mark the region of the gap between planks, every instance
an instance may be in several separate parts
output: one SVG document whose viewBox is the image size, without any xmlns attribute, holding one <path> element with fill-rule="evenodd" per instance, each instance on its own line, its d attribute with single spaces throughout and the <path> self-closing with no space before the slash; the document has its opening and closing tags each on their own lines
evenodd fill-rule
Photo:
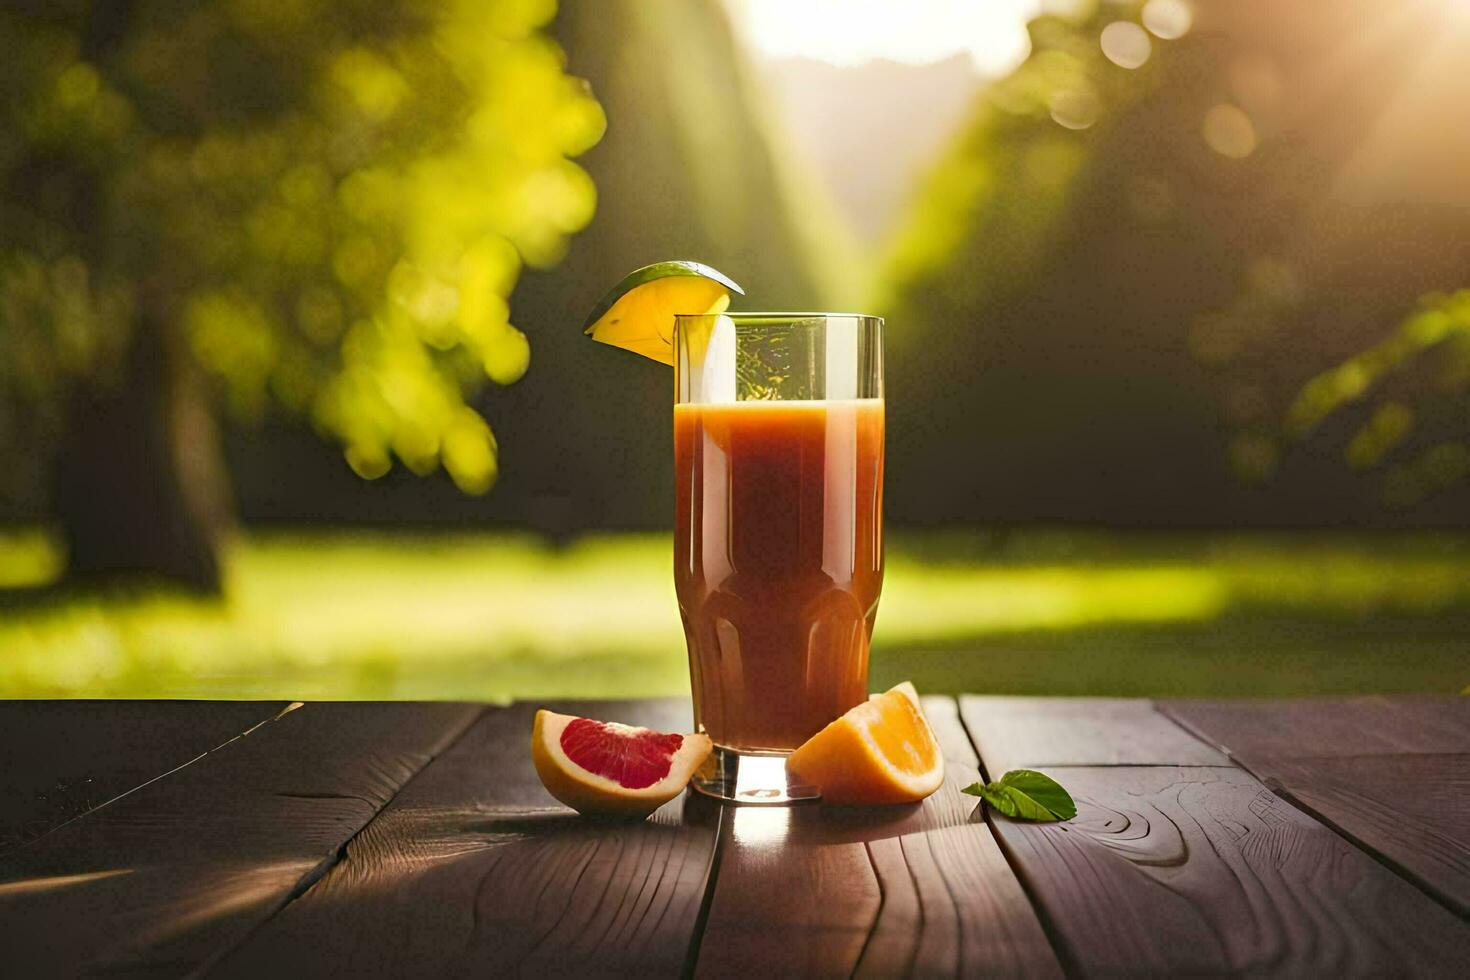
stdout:
<svg viewBox="0 0 1470 980">
<path fill-rule="evenodd" d="M 326 876 L 344 857 L 350 844 L 378 820 L 396 798 L 438 758 L 458 744 L 491 707 L 482 705 L 437 752 L 426 754 L 424 762 L 387 797 L 368 820 L 353 833 L 341 841 L 335 850 L 301 877 L 292 887 L 274 909 L 233 944 L 223 947 L 214 956 L 202 963 L 190 976 L 197 977 L 206 976 L 232 953 L 246 945 L 249 941 Z M 302 706 L 304 702 L 294 702 L 276 716 L 255 726 L 238 737 L 242 737 Z"/>
<path fill-rule="evenodd" d="M 1034 884 L 1009 845 L 994 829 L 992 809 L 981 801 L 984 825 L 991 831 L 1001 854 L 1023 891 L 1063 973 L 1069 978 L 1078 977 L 1083 973 L 1068 944 L 1063 941 L 1056 923 L 1036 892 Z M 981 750 L 979 741 L 966 718 L 959 696 L 953 696 L 957 719 L 968 740 L 974 753 L 981 780 L 988 783 L 996 777 L 991 774 Z"/>
<path fill-rule="evenodd" d="M 789 807 L 762 822 L 759 808 L 732 808 L 719 841 L 720 870 L 707 887 L 713 896 L 701 937 L 695 976 L 724 976 L 755 972 L 830 976 L 965 975 L 979 971 L 1051 977 L 1063 975 L 1051 943 L 1035 917 L 1035 908 L 993 840 L 992 831 L 973 813 L 980 800 L 959 794 L 959 789 L 979 776 L 970 740 L 958 721 L 958 705 L 951 696 L 925 698 L 949 770 L 940 791 L 919 805 L 893 807 Z"/>
<path fill-rule="evenodd" d="M 82 811 L 47 829 L 42 833 L 7 851 L 12 854 L 33 846 L 59 831 L 93 815 L 133 794 L 192 766 L 211 755 L 241 740 L 303 706 L 305 702 L 293 701 L 272 715 L 260 720 L 243 731 L 209 748 L 195 756 Z M 5 848 L 0 848 L 0 852 L 6 852 Z"/>
<path fill-rule="evenodd" d="M 193 973 L 260 921 L 346 837 L 377 812 L 372 802 L 390 796 L 419 766 L 423 755 L 455 735 L 460 721 L 483 710 L 477 705 L 313 703 L 217 750 L 97 812 L 0 859 L 0 875 L 9 885 L 0 896 L 0 946 L 6 946 L 6 964 L 22 973 L 73 974 L 90 971 Z M 224 740 L 282 708 L 277 702 L 217 730 L 204 744 Z M 149 704 L 139 703 L 127 717 L 147 719 Z M 157 731 L 138 744 L 157 749 Z M 173 755 L 173 763 L 198 753 L 197 741 L 192 752 Z"/>
<path fill-rule="evenodd" d="M 1432 884 L 1393 858 L 1372 846 L 1328 816 L 1300 799 L 1275 777 L 1264 778 L 1242 763 L 1240 767 L 1259 780 L 1278 797 L 1329 829 L 1387 869 L 1420 891 L 1428 898 L 1459 917 L 1465 918 L 1465 910 L 1453 897 L 1440 891 Z"/>
<path fill-rule="evenodd" d="M 694 977 L 715 892 L 715 886 L 720 872 L 728 807 L 720 805 L 714 829 L 714 844 L 706 873 L 705 886 L 699 910 L 680 976 L 686 980 Z M 694 793 L 693 789 L 686 789 L 685 793 Z"/>
<path fill-rule="evenodd" d="M 315 885 L 215 967 L 211 975 L 250 977 L 281 970 L 383 976 L 473 973 L 543 975 L 611 974 L 646 966 L 645 975 L 678 976 L 686 970 L 714 851 L 713 829 L 721 811 L 707 801 L 682 799 L 647 822 L 608 824 L 576 817 L 547 796 L 524 745 L 535 705 L 488 710 L 348 844 L 344 857 Z M 570 702 L 550 709 L 613 718 L 666 730 L 687 730 L 687 702 Z"/>
<path fill-rule="evenodd" d="M 1258 747 L 1237 752 L 1228 746 L 1222 738 L 1210 734 L 1203 722 L 1181 715 L 1172 704 L 1156 705 L 1156 711 L 1201 741 L 1224 750 L 1234 765 L 1253 776 L 1275 795 L 1327 828 L 1435 902 L 1462 919 L 1466 917 L 1465 905 L 1419 872 L 1342 825 L 1340 821 L 1301 798 L 1273 768 L 1272 763 L 1307 764 L 1390 758 L 1410 759 L 1447 753 L 1416 751 L 1412 749 L 1377 751 L 1368 748 L 1348 753 L 1314 752 L 1279 755 Z"/>
</svg>

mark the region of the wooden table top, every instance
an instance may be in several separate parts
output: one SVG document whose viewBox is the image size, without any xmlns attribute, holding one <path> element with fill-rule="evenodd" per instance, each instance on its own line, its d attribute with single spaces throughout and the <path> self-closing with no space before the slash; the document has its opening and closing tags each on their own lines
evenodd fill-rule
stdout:
<svg viewBox="0 0 1470 980">
<path fill-rule="evenodd" d="M 949 764 L 945 787 L 921 805 L 883 808 L 726 808 L 687 793 L 641 824 L 596 824 L 561 808 L 539 785 L 527 751 L 533 706 L 420 703 L 14 702 L 0 704 L 0 951 L 8 976 L 71 976 L 87 972 L 155 976 L 600 976 L 1099 974 L 1470 975 L 1470 698 L 1370 697 L 1334 700 L 1169 702 L 964 696 L 924 699 Z M 1052 772 L 1079 800 L 1079 817 L 1066 824 L 1013 823 L 957 790 L 978 778 L 1020 766 Z M 690 726 L 687 701 L 561 702 L 560 710 L 678 731 Z"/>
</svg>

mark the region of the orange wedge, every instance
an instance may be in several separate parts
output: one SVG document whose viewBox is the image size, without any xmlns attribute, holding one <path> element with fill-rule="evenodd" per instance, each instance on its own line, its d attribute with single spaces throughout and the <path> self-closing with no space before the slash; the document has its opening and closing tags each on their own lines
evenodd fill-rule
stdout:
<svg viewBox="0 0 1470 980">
<path fill-rule="evenodd" d="M 640 354 L 670 366 L 674 363 L 673 335 L 677 314 L 722 313 L 729 305 L 732 293 L 743 294 L 741 288 L 731 279 L 708 266 L 687 260 L 672 260 L 645 266 L 629 274 L 600 301 L 584 324 L 584 332 L 595 340 Z"/>
<path fill-rule="evenodd" d="M 788 758 L 788 768 L 820 788 L 823 804 L 868 804 L 917 802 L 939 789 L 944 777 L 944 758 L 911 683 L 906 682 L 853 708 L 805 742 Z"/>
</svg>

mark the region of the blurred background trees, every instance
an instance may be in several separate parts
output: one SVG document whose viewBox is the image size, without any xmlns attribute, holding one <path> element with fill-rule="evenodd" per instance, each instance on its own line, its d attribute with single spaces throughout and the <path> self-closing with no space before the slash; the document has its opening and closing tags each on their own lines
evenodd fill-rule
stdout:
<svg viewBox="0 0 1470 980">
<path fill-rule="evenodd" d="M 219 586 L 214 540 L 230 518 L 229 490 L 215 435 L 214 407 L 222 402 L 246 419 L 283 408 L 342 445 L 354 472 L 377 478 L 398 460 L 417 474 L 443 467 L 460 490 L 482 494 L 497 478 L 497 442 L 484 416 L 464 401 L 485 379 L 508 385 L 527 371 L 530 346 L 510 320 L 507 302 L 523 262 L 550 265 L 591 215 L 595 194 L 587 174 L 566 160 L 595 144 L 605 124 L 600 108 L 541 29 L 553 14 L 549 2 L 461 0 L 446 4 L 269 0 L 74 2 L 8 4 L 0 17 L 4 119 L 0 129 L 0 384 L 6 453 L 43 452 L 55 469 L 50 513 L 60 524 L 74 578 L 150 572 L 209 590 Z"/>
<path fill-rule="evenodd" d="M 137 2 L 9 5 L 6 15 L 3 257 L 0 519 L 59 521 L 77 574 L 135 567 L 210 584 L 210 530 L 229 523 L 485 523 L 529 528 L 562 540 L 590 528 L 664 528 L 669 480 L 667 376 L 656 366 L 584 343 L 574 326 L 605 287 L 638 263 L 684 254 L 715 264 L 745 284 L 750 307 L 874 308 L 890 318 L 891 518 L 895 524 L 1096 523 L 1124 526 L 1463 524 L 1463 329 L 1424 330 L 1455 312 L 1470 254 L 1461 91 L 1453 72 L 1467 32 L 1456 3 L 1430 0 L 1387 13 L 1371 2 L 1043 2 L 1021 37 L 914 8 L 928 35 L 977 29 L 996 60 L 826 61 L 762 49 L 743 0 L 459 3 Z M 772 7 L 780 43 L 805 29 L 823 52 L 856 28 L 816 6 L 800 15 Z"/>
<path fill-rule="evenodd" d="M 0 8 L 0 695 L 475 697 L 680 693 L 686 676 L 667 568 L 672 459 L 667 369 L 583 338 L 582 317 L 604 290 L 637 264 L 679 256 L 709 262 L 743 283 L 742 307 L 857 309 L 888 315 L 890 566 L 876 638 L 875 682 L 915 678 L 928 690 L 1189 695 L 1463 689 L 1463 638 L 1470 625 L 1470 400 L 1470 127 L 1464 126 L 1470 14 L 1458 0 L 589 0 L 15 0 Z M 150 573 L 226 594 L 203 603 L 154 589 L 37 593 L 68 570 L 75 581 Z"/>
<path fill-rule="evenodd" d="M 662 528 L 669 525 L 672 484 L 671 380 L 668 369 L 632 354 L 588 343 L 578 326 L 607 289 L 635 267 L 667 258 L 693 257 L 733 276 L 747 290 L 746 306 L 822 309 L 837 301 L 851 268 L 842 262 L 843 237 L 831 229 L 835 216 L 818 185 L 782 149 L 748 59 L 738 46 L 719 0 L 608 0 L 564 4 L 557 31 L 574 68 L 588 79 L 609 114 L 608 134 L 582 161 L 599 189 L 598 213 L 556 268 L 528 276 L 515 295 L 515 307 L 547 371 L 534 371 L 504 398 L 506 478 L 480 517 L 528 527 L 560 539 L 589 528 Z"/>
<path fill-rule="evenodd" d="M 580 162 L 598 187 L 598 211 L 558 265 L 524 276 L 512 299 L 515 320 L 531 340 L 537 366 L 514 388 L 494 394 L 504 470 L 495 491 L 483 501 L 465 499 L 442 481 L 413 482 L 394 475 L 370 487 L 352 479 L 297 432 L 272 428 L 238 437 L 242 508 L 249 518 L 278 522 L 332 519 L 376 523 L 453 524 L 471 521 L 530 528 L 558 539 L 592 528 L 663 528 L 669 523 L 672 466 L 668 371 L 639 357 L 586 342 L 579 327 L 595 302 L 633 267 L 671 257 L 694 257 L 734 276 L 760 306 L 819 309 L 840 301 L 855 305 L 861 287 L 825 191 L 781 145 L 758 81 L 718 0 L 578 0 L 561 4 L 555 30 L 573 71 L 587 79 L 608 117 L 607 134 Z M 271 492 L 288 480 L 294 492 Z"/>
<path fill-rule="evenodd" d="M 1155 3 L 1067 4 L 1031 23 L 1032 53 L 1019 70 L 983 91 L 963 132 L 927 179 L 887 259 L 885 311 L 891 316 L 892 469 L 914 477 L 891 485 L 894 513 L 935 522 L 1079 522 L 1134 526 L 1463 524 L 1465 491 L 1453 489 L 1456 452 L 1442 448 L 1414 495 L 1384 491 L 1355 432 L 1369 419 L 1359 404 L 1303 425 L 1296 397 L 1317 373 L 1382 340 L 1427 291 L 1459 287 L 1470 264 L 1470 200 L 1444 174 L 1470 167 L 1463 134 L 1464 88 L 1455 82 L 1444 52 L 1470 50 L 1463 13 L 1452 3 L 1411 4 L 1389 11 L 1370 3 Z M 1416 117 L 1414 150 L 1385 144 L 1384 131 L 1406 112 Z M 1386 440 L 1372 462 L 1396 463 Z M 1395 425 L 1392 410 L 1374 431 Z"/>
</svg>

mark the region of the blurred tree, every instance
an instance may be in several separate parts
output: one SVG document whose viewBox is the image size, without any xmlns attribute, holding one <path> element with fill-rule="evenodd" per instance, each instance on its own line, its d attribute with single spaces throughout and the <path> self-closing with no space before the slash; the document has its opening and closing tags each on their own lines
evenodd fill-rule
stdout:
<svg viewBox="0 0 1470 980">
<path fill-rule="evenodd" d="M 891 512 L 898 520 L 1103 522 L 1127 525 L 1398 521 L 1380 512 L 1366 480 L 1344 481 L 1339 460 L 1309 444 L 1284 443 L 1281 421 L 1297 391 L 1315 373 L 1371 343 L 1415 297 L 1447 282 L 1470 261 L 1470 212 L 1402 194 L 1352 195 L 1343 182 L 1371 121 L 1392 117 L 1404 86 L 1440 36 L 1449 5 L 1390 11 L 1368 0 L 1305 3 L 1057 0 L 1031 26 L 1032 54 L 1012 76 L 981 92 L 965 129 L 919 190 L 911 219 L 889 254 L 881 310 L 890 316 L 891 446 Z M 1463 112 L 1463 93 L 1433 85 L 1447 108 Z"/>
<path fill-rule="evenodd" d="M 890 319 L 890 472 L 914 474 L 889 486 L 890 507 L 901 521 L 1113 520 L 1145 498 L 1181 491 L 1186 468 L 1138 458 L 1139 416 L 1152 416 L 1143 427 L 1180 433 L 1203 426 L 1198 401 L 1162 392 L 1161 380 L 1180 366 L 1161 362 L 1159 338 L 1139 319 L 1124 323 L 1122 296 L 1140 272 L 1164 273 L 1149 283 L 1150 300 L 1167 307 L 1202 278 L 1198 266 L 1220 257 L 1217 249 L 1181 267 L 1177 257 L 1200 252 L 1196 246 L 1162 261 L 1161 225 L 1138 211 L 1167 206 L 1168 191 L 1158 174 L 1180 160 L 1157 160 L 1173 118 L 1153 120 L 1146 135 L 1139 123 L 1148 100 L 1164 83 L 1176 51 L 1158 51 L 1136 22 L 1141 4 L 1072 3 L 1029 24 L 1033 52 L 1015 72 L 980 91 L 968 120 L 919 188 L 909 217 L 890 247 L 876 305 Z M 1129 23 L 1145 57 L 1127 69 L 1113 62 L 1099 44 L 1102 30 L 1113 22 Z M 1200 229 L 1181 224 L 1178 233 L 1198 239 Z"/>
<path fill-rule="evenodd" d="M 55 515 L 63 528 L 73 578 L 151 572 L 209 590 L 220 584 L 214 544 L 231 511 L 212 421 L 217 400 L 248 419 L 277 407 L 308 417 L 319 431 L 342 444 L 352 469 L 368 479 L 386 473 L 395 458 L 420 475 L 442 465 L 462 491 L 483 493 L 497 477 L 497 445 L 486 420 L 464 400 L 485 379 L 509 385 L 528 369 L 529 343 L 509 321 L 508 299 L 522 264 L 552 265 L 593 212 L 592 180 L 567 159 L 591 147 L 603 133 L 603 113 L 583 83 L 565 73 L 560 49 L 540 31 L 554 13 L 554 0 L 109 0 L 27 0 L 0 13 L 0 446 L 55 447 Z"/>
<path fill-rule="evenodd" d="M 771 132 L 771 117 L 720 0 L 566 0 L 558 17 L 557 34 L 576 70 L 591 82 L 609 117 L 607 135 L 581 161 L 599 188 L 598 213 L 555 269 L 526 276 L 516 294 L 517 317 L 549 370 L 536 370 L 514 388 L 494 393 L 504 417 L 497 427 L 506 444 L 506 476 L 480 516 L 531 527 L 560 539 L 588 528 L 669 526 L 672 503 L 671 379 L 667 368 L 632 354 L 587 341 L 578 327 L 598 298 L 632 268 L 661 259 L 690 258 L 712 264 L 746 288 L 743 309 L 819 309 L 861 302 L 844 288 L 846 244 L 821 195 Z"/>
</svg>

